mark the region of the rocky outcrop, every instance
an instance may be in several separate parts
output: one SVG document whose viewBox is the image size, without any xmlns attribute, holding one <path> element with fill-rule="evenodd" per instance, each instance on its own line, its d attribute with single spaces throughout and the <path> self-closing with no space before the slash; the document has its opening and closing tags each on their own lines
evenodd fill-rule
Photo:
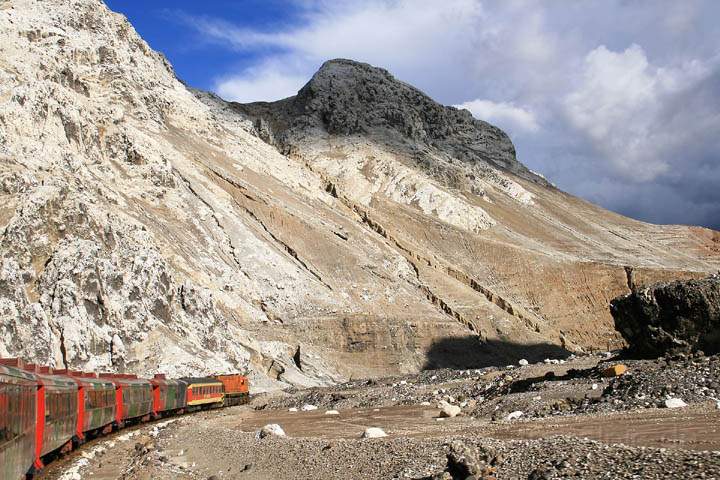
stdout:
<svg viewBox="0 0 720 480">
<path fill-rule="evenodd" d="M 632 293 L 612 300 L 610 307 L 616 327 L 626 340 L 632 352 L 642 356 L 656 357 L 669 354 L 688 353 L 702 351 L 708 354 L 720 353 L 720 275 L 714 275 L 701 280 L 681 281 L 655 285 L 637 290 Z"/>
<path fill-rule="evenodd" d="M 111 12 L 98 0 L 0 0 L 0 356 L 17 356 L 58 367 L 178 375 L 248 370 L 256 389 L 330 384 L 341 379 L 416 371 L 426 366 L 468 366 L 468 362 L 502 362 L 525 357 L 533 346 L 558 350 L 602 349 L 622 345 L 607 311 L 608 300 L 651 281 L 704 276 L 720 266 L 716 233 L 701 229 L 646 225 L 605 211 L 556 190 L 519 163 L 508 136 L 465 112 L 442 106 L 379 68 L 344 60 L 327 62 L 298 96 L 280 102 L 240 106 L 191 89 L 178 80 L 165 58 L 148 47 L 124 17 Z"/>
<path fill-rule="evenodd" d="M 441 105 L 417 89 L 394 78 L 387 70 L 347 59 L 334 59 L 326 62 L 296 96 L 273 104 L 261 102 L 246 105 L 234 104 L 237 109 L 254 117 L 259 134 L 278 143 L 288 152 L 307 135 L 327 133 L 340 136 L 356 135 L 393 145 L 404 145 L 411 148 L 417 165 L 431 171 L 445 165 L 433 161 L 431 150 L 436 150 L 461 161 L 478 164 L 490 163 L 544 184 L 544 178 L 531 174 L 516 158 L 514 146 L 505 132 L 486 122 L 473 118 L 469 111 Z"/>
</svg>

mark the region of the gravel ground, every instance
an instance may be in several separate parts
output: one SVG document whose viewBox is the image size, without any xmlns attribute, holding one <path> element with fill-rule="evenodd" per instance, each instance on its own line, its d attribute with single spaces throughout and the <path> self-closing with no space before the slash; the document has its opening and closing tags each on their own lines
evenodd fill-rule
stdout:
<svg viewBox="0 0 720 480">
<path fill-rule="evenodd" d="M 138 480 L 161 479 L 262 479 L 351 478 L 366 479 L 404 478 L 438 480 L 458 479 L 651 478 L 720 478 L 720 413 L 714 400 L 719 394 L 720 357 L 699 355 L 646 360 L 621 359 L 608 354 L 549 360 L 535 364 L 463 371 L 439 370 L 393 378 L 350 382 L 332 387 L 277 393 L 255 397 L 249 406 L 235 407 L 180 417 L 162 427 L 141 427 L 126 441 L 113 441 L 113 446 L 90 456 L 82 450 L 64 464 L 53 467 L 41 480 L 117 479 Z M 280 424 L 288 436 L 258 438 L 259 429 L 270 422 Z M 460 416 L 440 420 L 437 406 L 443 401 L 461 408 Z M 360 433 L 369 426 L 383 427 L 389 436 L 377 439 L 360 439 Z M 610 378 L 602 374 L 609 366 L 623 364 L 627 372 Z M 664 408 L 667 398 L 680 398 L 690 405 L 676 409 Z M 334 415 L 324 413 L 330 409 L 339 411 Z M 513 411 L 518 419 L 506 418 Z M 318 407 L 303 411 L 303 405 Z"/>
<path fill-rule="evenodd" d="M 689 404 L 720 400 L 720 356 L 705 356 L 701 354 L 649 360 L 633 360 L 592 356 L 550 361 L 532 365 L 459 371 L 445 370 L 429 371 L 413 376 L 350 382 L 330 388 L 290 391 L 281 396 L 256 399 L 255 404 L 260 408 L 300 408 L 306 404 L 332 409 L 418 404 L 424 402 L 436 403 L 442 400 L 461 405 L 467 415 L 500 419 L 515 411 L 522 411 L 525 416 L 538 417 L 633 410 L 640 408 L 663 408 L 668 398 L 679 398 Z M 627 373 L 616 377 L 605 378 L 602 371 L 619 362 L 627 367 Z"/>
<path fill-rule="evenodd" d="M 267 437 L 260 440 L 253 434 L 222 427 L 213 421 L 201 425 L 184 419 L 161 434 L 149 449 L 142 445 L 142 438 L 131 453 L 129 467 L 125 469 L 122 478 L 133 479 L 162 479 L 179 478 L 302 479 L 317 478 L 400 479 L 463 478 L 458 471 L 475 472 L 478 478 L 516 479 L 593 478 L 720 478 L 720 453 L 609 445 L 586 439 L 555 437 L 538 440 L 516 440 L 508 441 L 462 436 L 426 439 L 405 437 L 373 440 L 326 440 L 307 438 Z M 192 443 L 186 442 L 185 435 L 195 435 Z"/>
</svg>

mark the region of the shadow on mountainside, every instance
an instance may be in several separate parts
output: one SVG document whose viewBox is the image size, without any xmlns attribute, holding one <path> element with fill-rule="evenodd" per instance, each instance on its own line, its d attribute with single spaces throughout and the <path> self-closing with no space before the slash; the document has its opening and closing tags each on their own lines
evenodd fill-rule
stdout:
<svg viewBox="0 0 720 480">
<path fill-rule="evenodd" d="M 569 351 L 557 345 L 544 343 L 540 344 L 520 344 L 496 340 L 482 341 L 477 337 L 473 336 L 465 337 L 447 337 L 434 342 L 427 353 L 427 359 L 423 369 L 427 370 L 444 368 L 455 369 L 474 369 L 494 366 L 498 367 L 515 364 L 521 359 L 525 359 L 532 363 L 540 361 L 546 358 L 566 358 L 570 355 Z"/>
</svg>

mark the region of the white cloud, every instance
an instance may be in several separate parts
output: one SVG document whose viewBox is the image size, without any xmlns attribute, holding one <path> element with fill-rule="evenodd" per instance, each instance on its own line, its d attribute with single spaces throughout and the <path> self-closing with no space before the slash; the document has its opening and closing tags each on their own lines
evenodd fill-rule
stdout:
<svg viewBox="0 0 720 480">
<path fill-rule="evenodd" d="M 295 83 L 297 78 L 302 76 L 307 81 L 316 68 L 326 60 L 334 58 L 349 58 L 389 68 L 400 78 L 426 77 L 428 84 L 436 83 L 433 78 L 443 77 L 446 82 L 449 74 L 457 67 L 458 59 L 473 56 L 480 31 L 474 27 L 483 20 L 483 11 L 479 0 L 448 0 L 442 3 L 434 0 L 371 0 L 366 2 L 308 2 L 302 26 L 271 32 L 261 32 L 234 26 L 222 20 L 209 18 L 185 19 L 186 23 L 198 30 L 205 40 L 221 44 L 240 51 L 269 50 L 268 56 L 259 63 L 271 62 L 271 67 L 261 66 L 262 75 L 252 70 L 226 74 L 216 84 L 224 85 L 230 82 L 251 92 L 267 92 L 268 99 L 278 98 L 285 94 L 287 86 Z M 462 83 L 462 76 L 453 76 L 455 82 Z M 240 96 L 239 89 L 232 88 L 233 95 Z"/>
<path fill-rule="evenodd" d="M 643 49 L 637 45 L 633 45 L 622 52 L 614 52 L 601 45 L 586 55 L 581 79 L 576 89 L 564 98 L 564 107 L 571 124 L 588 136 L 591 142 L 622 175 L 629 176 L 641 181 L 650 181 L 667 172 L 672 166 L 672 158 L 669 154 L 686 140 L 685 132 L 668 130 L 662 118 L 665 114 L 663 107 L 677 95 L 682 95 L 706 75 L 709 69 L 700 61 L 688 62 L 682 66 L 661 68 L 650 64 Z"/>
<path fill-rule="evenodd" d="M 518 107 L 511 103 L 503 102 L 498 103 L 488 100 L 477 99 L 455 106 L 458 108 L 469 110 L 476 118 L 489 122 L 507 130 L 512 133 L 523 132 L 537 132 L 540 128 L 533 112 L 522 107 Z"/>
<path fill-rule="evenodd" d="M 239 74 L 219 78 L 216 82 L 214 90 L 224 99 L 243 103 L 259 101 L 273 101 L 295 95 L 300 88 L 307 82 L 308 77 L 301 75 L 290 75 L 279 70 L 271 64 L 256 68 L 251 68 Z"/>
<path fill-rule="evenodd" d="M 457 46 L 483 16 L 479 0 L 448 0 L 442 3 L 432 0 L 399 0 L 391 1 L 375 0 L 366 2 L 310 2 L 305 15 L 305 24 L 299 27 L 268 33 L 264 33 L 234 26 L 222 20 L 203 18 L 193 20 L 193 26 L 212 39 L 226 42 L 234 48 L 244 50 L 261 47 L 273 47 L 292 51 L 308 59 L 324 59 L 343 56 L 360 60 L 365 59 L 380 63 L 404 57 L 407 62 L 412 62 L 449 47 Z"/>
</svg>

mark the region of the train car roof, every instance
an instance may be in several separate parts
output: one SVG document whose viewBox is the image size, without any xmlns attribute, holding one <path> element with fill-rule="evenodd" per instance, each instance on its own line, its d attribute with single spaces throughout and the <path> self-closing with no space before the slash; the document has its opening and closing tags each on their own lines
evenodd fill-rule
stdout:
<svg viewBox="0 0 720 480">
<path fill-rule="evenodd" d="M 187 384 L 187 381 L 180 379 L 169 379 L 162 376 L 156 376 L 148 380 L 154 385 L 174 385 Z"/>
<path fill-rule="evenodd" d="M 20 378 L 33 381 L 46 387 L 52 387 L 70 389 L 76 390 L 78 385 L 67 377 L 59 376 L 55 376 L 51 367 L 25 363 L 21 358 L 4 358 L 0 360 L 0 372 L 3 372 L 16 378 Z"/>
<path fill-rule="evenodd" d="M 35 374 L 16 367 L 5 365 L 0 364 L 0 374 L 8 375 L 9 376 L 18 378 L 32 381 L 36 381 L 36 376 Z"/>
<path fill-rule="evenodd" d="M 100 374 L 99 378 L 110 381 L 116 384 L 125 385 L 151 385 L 150 381 L 146 379 L 123 374 Z"/>
<path fill-rule="evenodd" d="M 36 373 L 35 375 L 38 381 L 42 383 L 45 387 L 50 386 L 72 389 L 77 389 L 77 383 L 69 377 L 61 375 L 45 374 L 40 373 Z"/>
<path fill-rule="evenodd" d="M 189 384 L 208 383 L 215 383 L 222 384 L 219 380 L 213 377 L 183 377 L 179 379 Z"/>
<path fill-rule="evenodd" d="M 101 388 L 114 389 L 114 385 L 110 379 L 106 378 L 100 378 L 96 376 L 82 372 L 54 371 L 53 376 L 62 376 L 70 379 L 78 384 L 85 386 L 90 386 L 95 389 Z"/>
</svg>

